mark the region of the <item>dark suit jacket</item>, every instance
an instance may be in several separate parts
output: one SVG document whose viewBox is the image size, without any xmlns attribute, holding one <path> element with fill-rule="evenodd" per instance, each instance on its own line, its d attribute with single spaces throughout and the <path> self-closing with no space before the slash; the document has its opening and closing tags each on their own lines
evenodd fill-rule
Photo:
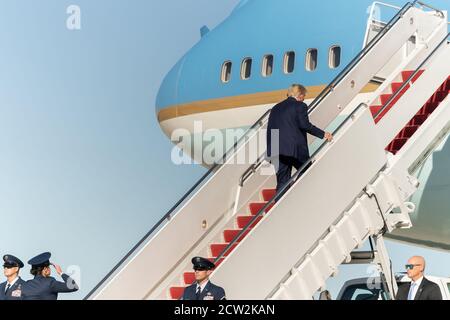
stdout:
<svg viewBox="0 0 450 320">
<path fill-rule="evenodd" d="M 58 297 L 58 293 L 65 293 L 74 292 L 79 289 L 76 283 L 67 274 L 62 274 L 63 282 L 58 282 L 55 278 L 51 277 L 46 278 L 42 276 L 37 276 L 32 280 L 27 281 L 23 286 L 23 292 L 24 300 L 57 300 Z"/>
<path fill-rule="evenodd" d="M 198 300 L 226 300 L 225 293 L 224 289 L 211 283 L 212 282 L 208 282 L 208 283 L 202 291 Z M 183 295 L 182 300 L 197 300 L 196 293 L 197 284 L 196 283 L 186 288 Z"/>
<path fill-rule="evenodd" d="M 272 150 L 277 142 L 273 141 L 274 145 L 272 145 L 271 130 L 275 129 L 279 130 L 279 155 L 295 158 L 301 162 L 305 162 L 310 158 L 308 146 L 307 133 L 322 139 L 324 138 L 324 131 L 316 127 L 310 123 L 308 115 L 308 108 L 306 104 L 293 98 L 289 98 L 284 101 L 276 105 L 272 110 L 269 119 L 267 137 L 267 153 L 268 157 L 277 157 L 278 154 L 272 154 Z"/>
<path fill-rule="evenodd" d="M 414 300 L 442 300 L 441 292 L 439 286 L 435 283 L 430 281 L 425 278 L 424 277 L 418 289 Z M 412 283 L 406 283 L 408 284 L 401 285 L 398 290 L 397 297 L 396 295 L 396 300 L 407 300 L 411 284 Z"/>
<path fill-rule="evenodd" d="M 1 283 L 0 286 L 0 301 L 3 300 L 22 300 L 22 287 L 25 283 L 24 279 L 23 281 L 19 276 L 19 278 L 13 286 L 5 293 L 6 286 L 7 282 Z"/>
</svg>

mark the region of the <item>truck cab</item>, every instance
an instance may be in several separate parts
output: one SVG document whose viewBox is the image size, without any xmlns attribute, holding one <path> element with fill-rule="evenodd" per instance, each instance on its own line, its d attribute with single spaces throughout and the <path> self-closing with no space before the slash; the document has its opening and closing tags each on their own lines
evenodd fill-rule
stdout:
<svg viewBox="0 0 450 320">
<path fill-rule="evenodd" d="M 336 300 L 388 300 L 390 296 L 386 293 L 385 286 L 381 281 L 379 277 L 374 277 L 370 278 L 366 277 L 366 278 L 353 279 L 345 282 L 338 295 Z M 450 278 L 437 277 L 433 276 L 426 276 L 427 279 L 437 284 L 440 288 L 443 300 L 450 300 Z M 404 284 L 410 282 L 410 279 L 404 274 L 398 274 L 394 276 L 399 287 Z"/>
</svg>

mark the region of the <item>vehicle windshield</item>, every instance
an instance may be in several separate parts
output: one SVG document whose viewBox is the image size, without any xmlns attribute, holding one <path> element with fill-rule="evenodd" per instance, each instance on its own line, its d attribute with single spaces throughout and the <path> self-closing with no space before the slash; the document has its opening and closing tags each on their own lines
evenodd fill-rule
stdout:
<svg viewBox="0 0 450 320">
<path fill-rule="evenodd" d="M 358 284 L 350 285 L 346 288 L 341 297 L 341 300 L 387 300 L 388 295 L 379 283 L 369 285 L 366 283 L 360 283 Z"/>
</svg>

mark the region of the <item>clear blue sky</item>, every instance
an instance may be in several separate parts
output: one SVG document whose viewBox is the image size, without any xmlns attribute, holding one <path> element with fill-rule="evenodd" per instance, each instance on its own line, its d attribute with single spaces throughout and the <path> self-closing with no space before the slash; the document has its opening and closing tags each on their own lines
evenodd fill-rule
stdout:
<svg viewBox="0 0 450 320">
<path fill-rule="evenodd" d="M 51 250 L 55 261 L 63 266 L 80 265 L 82 274 L 82 291 L 66 298 L 82 298 L 166 212 L 203 172 L 203 168 L 173 165 L 170 158 L 172 146 L 169 140 L 162 132 L 156 120 L 154 105 L 158 88 L 164 76 L 182 55 L 199 40 L 201 27 L 205 24 L 212 27 L 223 20 L 237 4 L 237 0 L 186 0 L 170 1 L 148 0 L 39 0 L 0 0 L 0 216 L 1 222 L 0 253 L 12 253 L 27 261 L 32 255 Z M 82 11 L 80 32 L 66 29 L 66 8 L 73 3 L 79 5 Z M 21 272 L 25 278 L 29 278 L 28 267 Z"/>
<path fill-rule="evenodd" d="M 64 298 L 81 299 L 153 225 L 205 170 L 191 166 L 174 167 L 170 159 L 171 143 L 162 133 L 156 120 L 154 105 L 156 94 L 163 77 L 181 56 L 199 40 L 199 28 L 204 25 L 213 27 L 225 18 L 238 0 L 131 0 L 0 0 L 0 215 L 2 230 L 0 234 L 0 254 L 12 253 L 26 261 L 34 255 L 44 251 L 52 251 L 54 261 L 66 267 L 77 264 L 82 269 L 82 291 Z M 448 276 L 449 255 L 429 250 L 424 251 L 391 243 L 395 270 L 400 270 L 409 253 L 424 253 L 431 261 L 428 271 Z M 82 12 L 82 30 L 70 32 L 66 27 L 66 8 L 71 4 L 80 5 Z M 344 272 L 330 283 L 333 294 L 345 277 L 359 276 L 358 270 Z M 27 267 L 22 273 L 25 279 L 30 278 Z"/>
</svg>

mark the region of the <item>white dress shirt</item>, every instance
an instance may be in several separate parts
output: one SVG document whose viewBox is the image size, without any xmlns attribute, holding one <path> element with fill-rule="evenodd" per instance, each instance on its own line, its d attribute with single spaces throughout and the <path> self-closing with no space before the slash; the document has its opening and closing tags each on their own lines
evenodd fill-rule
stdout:
<svg viewBox="0 0 450 320">
<path fill-rule="evenodd" d="M 412 281 L 411 284 L 410 290 L 408 296 L 408 300 L 414 300 L 418 290 L 424 277 L 422 275 L 422 277 L 415 281 Z"/>
<path fill-rule="evenodd" d="M 6 287 L 7 289 L 9 284 L 9 288 L 12 288 L 17 281 L 18 281 L 19 277 L 16 277 L 10 284 L 7 280 L 5 287 L 5 294 L 6 292 Z"/>
<path fill-rule="evenodd" d="M 197 293 L 199 286 L 200 288 L 200 293 L 202 293 L 204 289 L 209 282 L 209 281 L 210 280 L 206 281 L 201 285 L 200 286 L 197 282 L 196 291 Z"/>
</svg>

